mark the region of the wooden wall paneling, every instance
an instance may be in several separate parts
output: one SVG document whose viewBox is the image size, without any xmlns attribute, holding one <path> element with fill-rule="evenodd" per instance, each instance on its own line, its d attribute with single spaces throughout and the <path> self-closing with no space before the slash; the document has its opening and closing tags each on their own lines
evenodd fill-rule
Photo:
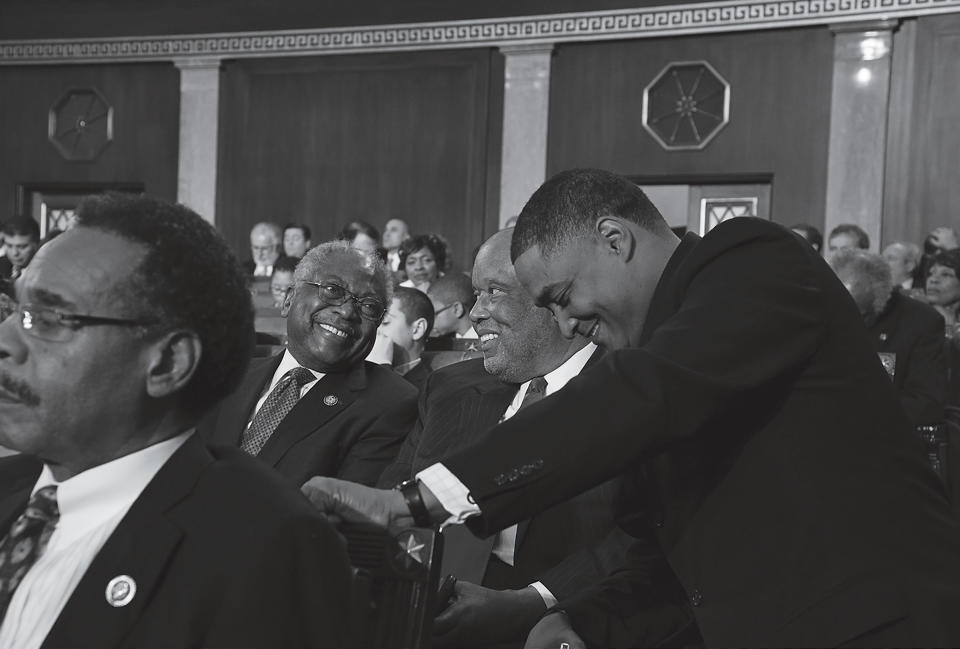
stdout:
<svg viewBox="0 0 960 649">
<path fill-rule="evenodd" d="M 761 32 L 565 45 L 558 47 L 552 67 L 550 132 L 548 139 L 548 169 L 550 173 L 573 167 L 593 166 L 644 179 L 715 177 L 720 174 L 735 177 L 773 177 L 772 220 L 783 223 L 806 222 L 822 228 L 825 193 L 832 64 L 832 36 L 825 27 Z M 731 84 L 730 123 L 701 151 L 664 151 L 641 126 L 642 90 L 669 62 L 707 60 Z"/>
<path fill-rule="evenodd" d="M 0 124 L 4 125 L 3 145 L 0 149 L 0 219 L 15 212 L 17 185 L 23 183 L 61 183 L 104 184 L 143 183 L 147 193 L 169 200 L 176 199 L 179 114 L 179 76 L 173 64 L 137 64 L 133 65 L 108 65 L 0 68 Z M 114 107 L 114 135 L 112 143 L 94 161 L 65 161 L 48 140 L 48 110 L 68 89 L 95 86 Z"/>
<path fill-rule="evenodd" d="M 259 220 L 307 222 L 314 231 L 315 243 L 332 237 L 347 221 L 365 219 L 380 228 L 391 218 L 406 219 L 414 232 L 440 232 L 450 240 L 458 267 L 468 266 L 470 252 L 484 237 L 488 222 L 490 110 L 490 50 L 466 50 L 451 52 L 235 61 L 225 63 L 221 89 L 220 170 L 218 181 L 218 227 L 243 258 L 249 255 L 248 230 Z"/>
</svg>

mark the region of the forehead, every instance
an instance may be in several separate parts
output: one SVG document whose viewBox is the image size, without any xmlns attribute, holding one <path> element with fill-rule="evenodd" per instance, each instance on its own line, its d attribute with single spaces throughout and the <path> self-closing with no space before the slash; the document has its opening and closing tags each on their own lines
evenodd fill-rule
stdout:
<svg viewBox="0 0 960 649">
<path fill-rule="evenodd" d="M 518 257 L 515 266 L 519 280 L 531 294 L 538 305 L 544 306 L 550 303 L 558 291 L 575 279 L 580 268 L 588 261 L 584 256 L 592 253 L 584 243 L 570 243 L 549 255 L 543 255 L 538 245 L 533 246 Z"/>
<path fill-rule="evenodd" d="M 285 229 L 284 236 L 288 237 L 297 238 L 301 238 L 305 236 L 301 228 L 297 227 Z"/>
<path fill-rule="evenodd" d="M 15 234 L 13 235 L 4 235 L 5 239 L 8 244 L 19 245 L 27 244 L 33 242 L 33 239 L 29 235 Z"/>
<path fill-rule="evenodd" d="M 250 238 L 252 242 L 256 243 L 271 242 L 275 242 L 275 237 L 273 232 L 267 231 L 259 231 L 255 232 L 252 232 Z"/>
<path fill-rule="evenodd" d="M 384 295 L 386 290 L 383 282 L 379 280 L 376 274 L 374 265 L 355 252 L 338 250 L 328 253 L 318 262 L 312 275 L 312 281 L 336 281 L 352 292 L 362 295 L 369 294 Z"/>
<path fill-rule="evenodd" d="M 61 301 L 65 304 L 88 305 L 96 302 L 130 277 L 141 262 L 146 252 L 142 246 L 106 232 L 81 227 L 69 230 L 40 249 L 21 279 L 18 289 L 24 300 L 55 302 Z"/>
<path fill-rule="evenodd" d="M 419 258 L 424 257 L 432 257 L 433 254 L 428 247 L 424 247 L 412 252 L 408 256 L 408 258 L 413 257 Z"/>
<path fill-rule="evenodd" d="M 940 264 L 934 264 L 931 268 L 931 274 L 935 273 L 956 277 L 956 271 L 951 267 Z"/>
</svg>

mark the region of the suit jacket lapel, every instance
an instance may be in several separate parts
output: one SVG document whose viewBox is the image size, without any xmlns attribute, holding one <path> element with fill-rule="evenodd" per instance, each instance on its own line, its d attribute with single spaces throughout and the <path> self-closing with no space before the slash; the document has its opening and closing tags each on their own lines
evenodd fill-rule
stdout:
<svg viewBox="0 0 960 649">
<path fill-rule="evenodd" d="M 360 362 L 346 373 L 327 374 L 299 401 L 278 426 L 257 456 L 273 467 L 280 461 L 293 445 L 321 428 L 356 400 L 359 392 L 367 387 L 365 362 Z"/>
<path fill-rule="evenodd" d="M 135 502 L 98 553 L 74 591 L 44 642 L 43 647 L 52 649 L 76 645 L 77 638 L 83 638 L 86 646 L 110 647 L 119 645 L 151 600 L 152 592 L 160 583 L 169 559 L 182 538 L 182 532 L 166 515 L 167 511 L 191 492 L 201 472 L 213 459 L 204 447 L 202 442 L 195 434 L 166 463 Z M 107 597 L 108 584 L 116 577 L 126 575 L 136 584 L 135 594 L 127 605 L 111 606 Z"/>
<path fill-rule="evenodd" d="M 250 419 L 257 402 L 264 388 L 268 384 L 280 363 L 282 357 L 282 353 L 257 364 L 252 364 L 244 380 L 234 393 L 226 399 L 219 409 L 218 419 L 210 442 L 237 447 Z"/>
</svg>

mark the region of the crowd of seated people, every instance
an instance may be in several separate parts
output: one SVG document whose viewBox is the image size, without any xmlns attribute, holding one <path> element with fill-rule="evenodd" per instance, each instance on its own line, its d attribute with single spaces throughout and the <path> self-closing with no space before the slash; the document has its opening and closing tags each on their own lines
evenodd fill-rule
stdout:
<svg viewBox="0 0 960 649">
<path fill-rule="evenodd" d="M 404 220 L 347 222 L 333 241 L 316 242 L 307 224 L 259 222 L 250 231 L 250 257 L 241 264 L 215 232 L 188 209 L 148 198 L 107 195 L 83 203 L 75 230 L 50 246 L 23 219 L 6 223 L 0 269 L 6 283 L 0 309 L 0 454 L 21 453 L 0 461 L 0 647 L 81 646 L 352 647 L 349 562 L 330 522 L 369 509 L 378 515 L 357 520 L 396 527 L 387 512 L 398 497 L 405 525 L 451 524 L 445 533 L 450 581 L 433 619 L 433 647 L 466 648 L 794 645 L 831 643 L 902 644 L 916 629 L 903 630 L 892 604 L 864 590 L 848 627 L 836 622 L 850 611 L 806 622 L 808 575 L 777 575 L 796 592 L 770 591 L 769 607 L 801 605 L 793 619 L 737 631 L 735 607 L 715 614 L 695 581 L 729 577 L 691 574 L 685 563 L 704 553 L 724 564 L 723 506 L 697 521 L 693 509 L 716 507 L 731 495 L 710 491 L 723 474 L 751 463 L 749 438 L 732 444 L 746 459 L 710 440 L 707 453 L 683 435 L 605 448 L 602 461 L 560 428 L 575 422 L 585 438 L 617 427 L 617 417 L 602 410 L 588 423 L 580 416 L 591 408 L 641 407 L 647 399 L 670 412 L 650 414 L 649 429 L 764 431 L 778 424 L 778 407 L 810 387 L 781 387 L 803 372 L 798 365 L 767 375 L 768 363 L 686 350 L 680 340 L 697 326 L 708 326 L 721 289 L 697 291 L 696 238 L 676 239 L 653 215 L 640 218 L 635 232 L 618 222 L 596 225 L 605 247 L 579 251 L 573 266 L 593 292 L 571 299 L 572 281 L 553 281 L 531 294 L 529 278 L 564 272 L 554 256 L 572 241 L 556 234 L 542 259 L 531 261 L 529 214 L 524 249 L 509 226 L 477 245 L 473 267 L 461 271 L 441 233 L 415 233 Z M 960 243 L 954 230 L 937 227 L 921 245 L 895 241 L 875 255 L 862 228 L 844 223 L 824 236 L 812 225 L 791 226 L 815 254 L 782 228 L 763 224 L 721 229 L 746 247 L 776 241 L 777 250 L 756 249 L 769 268 L 756 289 L 771 301 L 784 357 L 822 364 L 812 380 L 821 390 L 844 373 L 833 339 L 855 341 L 856 399 L 870 400 L 871 371 L 883 367 L 899 404 L 894 418 L 917 430 L 941 427 L 960 409 Z M 563 400 L 570 411 L 549 420 L 559 435 L 548 444 L 563 464 L 591 474 L 575 487 L 538 490 L 534 476 L 552 461 L 519 441 L 513 465 L 506 445 L 486 454 L 482 447 L 538 427 Z M 860 318 L 835 325 L 783 306 L 792 299 L 810 309 L 822 307 L 784 286 L 807 280 Z M 110 515 L 81 530 L 72 493 L 90 488 L 86 476 L 95 476 L 91 502 Z M 909 457 L 904 475 L 926 506 L 941 521 L 936 480 L 914 475 Z M 31 372 L 33 361 L 58 366 L 56 343 L 80 345 L 91 334 L 99 343 L 78 348 L 72 370 Z M 467 489 L 484 496 L 503 489 L 507 512 L 488 529 L 484 507 Z M 655 296 L 655 283 L 623 279 L 628 263 L 675 278 Z M 93 592 L 109 608 L 129 608 L 121 627 L 78 598 Z M 501 466 L 480 481 L 461 473 L 477 443 L 477 462 Z M 626 332 L 608 313 L 620 308 L 634 328 L 656 300 L 649 329 Z M 669 325 L 687 290 L 699 304 L 691 319 Z M 179 255 L 195 260 L 197 283 L 168 268 Z M 800 405 L 790 412 L 807 426 L 827 425 Z M 719 262 L 715 271 L 741 282 L 752 274 Z M 731 399 L 731 409 L 703 415 L 698 389 L 706 404 Z M 153 522 L 169 512 L 184 540 Z M 775 267 L 783 254 L 812 275 Z M 124 502 L 108 497 L 125 480 L 133 483 Z M 746 403 L 763 406 L 756 418 L 736 413 Z M 835 416 L 836 431 L 857 418 L 853 412 Z M 716 256 L 738 246 L 712 238 Z M 532 496 L 510 500 L 510 490 L 530 487 Z M 680 448 L 659 465 L 649 454 Z M 940 613 L 925 595 L 910 602 Z M 183 602 L 193 574 L 202 585 Z M 910 454 L 885 437 L 886 451 Z M 49 432 L 62 424 L 73 441 Z M 768 275 L 783 283 L 766 294 Z M 743 343 L 775 339 L 744 334 Z M 702 525 L 703 538 L 683 537 Z M 892 617 L 871 618 L 872 607 Z M 755 298 L 744 288 L 744 308 Z M 506 433 L 484 435 L 499 424 Z"/>
</svg>

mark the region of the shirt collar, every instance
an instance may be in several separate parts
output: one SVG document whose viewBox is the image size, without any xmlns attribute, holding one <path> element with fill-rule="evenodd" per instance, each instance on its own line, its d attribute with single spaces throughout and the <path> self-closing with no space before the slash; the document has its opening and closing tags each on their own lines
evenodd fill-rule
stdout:
<svg viewBox="0 0 960 649">
<path fill-rule="evenodd" d="M 57 502 L 60 513 L 58 527 L 74 539 L 128 509 L 139 496 L 160 469 L 193 433 L 192 429 L 177 436 L 81 472 L 62 482 L 55 479 L 48 465 L 44 466 L 32 492 L 51 485 L 57 486 Z"/>
<path fill-rule="evenodd" d="M 563 388 L 569 381 L 580 373 L 594 352 L 597 348 L 596 344 L 590 342 L 569 358 L 563 364 L 543 376 L 547 383 L 545 396 L 549 396 Z M 516 409 L 521 404 L 531 381 L 528 380 L 520 386 L 512 404 Z"/>
<path fill-rule="evenodd" d="M 289 349 L 285 349 L 279 365 L 273 376 L 270 386 L 271 388 L 276 385 L 283 376 L 285 374 L 292 369 L 303 366 L 292 356 Z M 315 371 L 306 367 L 318 380 L 325 376 L 325 373 Z"/>
</svg>

